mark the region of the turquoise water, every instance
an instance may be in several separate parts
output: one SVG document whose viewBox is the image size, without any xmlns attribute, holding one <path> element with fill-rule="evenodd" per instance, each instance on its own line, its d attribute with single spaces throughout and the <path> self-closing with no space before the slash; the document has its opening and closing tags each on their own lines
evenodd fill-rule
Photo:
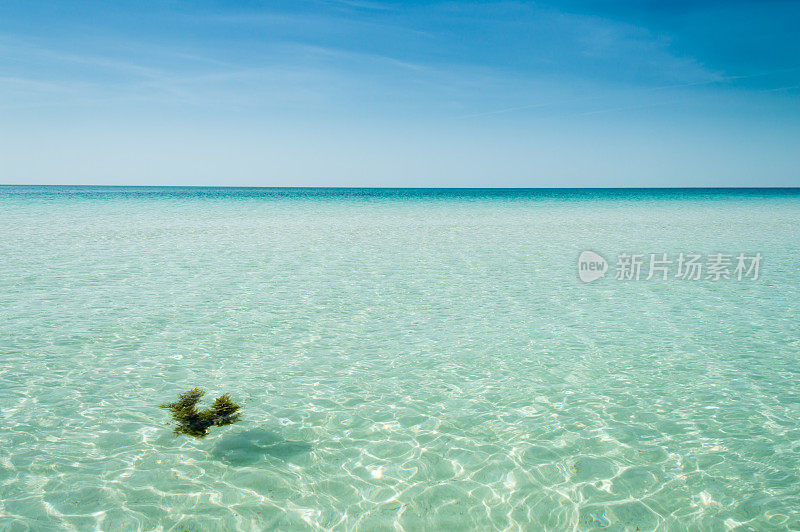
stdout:
<svg viewBox="0 0 800 532">
<path fill-rule="evenodd" d="M 421 191 L 0 187 L 0 530 L 94 529 L 113 530 L 351 529 L 370 530 L 554 529 L 707 530 L 800 528 L 800 237 L 799 191 Z M 661 280 L 580 282 L 576 259 L 586 248 L 601 253 L 612 262 L 617 253 L 762 253 L 759 280 Z M 214 396 L 227 392 L 244 405 L 242 421 L 199 439 L 173 435 L 161 404 L 194 385 Z"/>
</svg>

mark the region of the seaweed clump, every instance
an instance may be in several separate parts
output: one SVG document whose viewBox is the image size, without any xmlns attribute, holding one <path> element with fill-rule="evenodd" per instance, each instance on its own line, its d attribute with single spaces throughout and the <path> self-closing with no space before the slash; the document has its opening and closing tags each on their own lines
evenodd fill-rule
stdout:
<svg viewBox="0 0 800 532">
<path fill-rule="evenodd" d="M 199 438 L 205 437 L 208 433 L 208 429 L 213 426 L 224 426 L 240 421 L 239 411 L 241 406 L 233 402 L 227 393 L 215 399 L 210 408 L 202 410 L 197 410 L 197 404 L 206 392 L 196 387 L 178 395 L 178 400 L 174 402 L 161 404 L 160 408 L 169 409 L 176 424 L 175 434 L 184 434 Z"/>
</svg>

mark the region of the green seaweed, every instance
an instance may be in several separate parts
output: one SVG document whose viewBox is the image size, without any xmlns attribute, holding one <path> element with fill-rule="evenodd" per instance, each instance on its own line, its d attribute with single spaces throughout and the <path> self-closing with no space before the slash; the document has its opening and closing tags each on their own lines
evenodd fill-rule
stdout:
<svg viewBox="0 0 800 532">
<path fill-rule="evenodd" d="M 203 410 L 197 410 L 197 404 L 206 392 L 195 387 L 179 395 L 178 400 L 174 402 L 161 404 L 160 407 L 169 410 L 176 425 L 174 430 L 176 434 L 184 434 L 199 438 L 205 437 L 208 433 L 208 429 L 213 426 L 224 426 L 240 421 L 239 411 L 241 406 L 233 402 L 227 393 L 217 398 L 210 407 Z"/>
</svg>

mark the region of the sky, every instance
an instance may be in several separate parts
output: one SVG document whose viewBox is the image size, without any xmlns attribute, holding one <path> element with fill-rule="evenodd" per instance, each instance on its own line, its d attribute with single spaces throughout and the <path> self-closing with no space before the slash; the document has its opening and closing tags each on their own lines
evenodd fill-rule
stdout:
<svg viewBox="0 0 800 532">
<path fill-rule="evenodd" d="M 0 3 L 0 184 L 48 184 L 290 186 L 521 187 L 800 186 L 800 2 L 787 0 L 572 0 L 533 2 L 410 2 L 371 0 L 215 1 L 74 1 L 4 0 Z"/>
</svg>

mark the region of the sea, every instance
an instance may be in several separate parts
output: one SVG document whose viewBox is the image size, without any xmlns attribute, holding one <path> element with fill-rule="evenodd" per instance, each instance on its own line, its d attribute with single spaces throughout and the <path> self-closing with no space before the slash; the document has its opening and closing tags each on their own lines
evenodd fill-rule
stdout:
<svg viewBox="0 0 800 532">
<path fill-rule="evenodd" d="M 0 530 L 48 530 L 798 530 L 800 521 L 800 189 L 415 189 L 0 186 Z M 226 392 L 242 409 L 239 423 L 211 428 L 203 439 L 175 433 L 170 413 L 160 406 L 195 386 L 205 391 L 201 409 Z"/>
</svg>

